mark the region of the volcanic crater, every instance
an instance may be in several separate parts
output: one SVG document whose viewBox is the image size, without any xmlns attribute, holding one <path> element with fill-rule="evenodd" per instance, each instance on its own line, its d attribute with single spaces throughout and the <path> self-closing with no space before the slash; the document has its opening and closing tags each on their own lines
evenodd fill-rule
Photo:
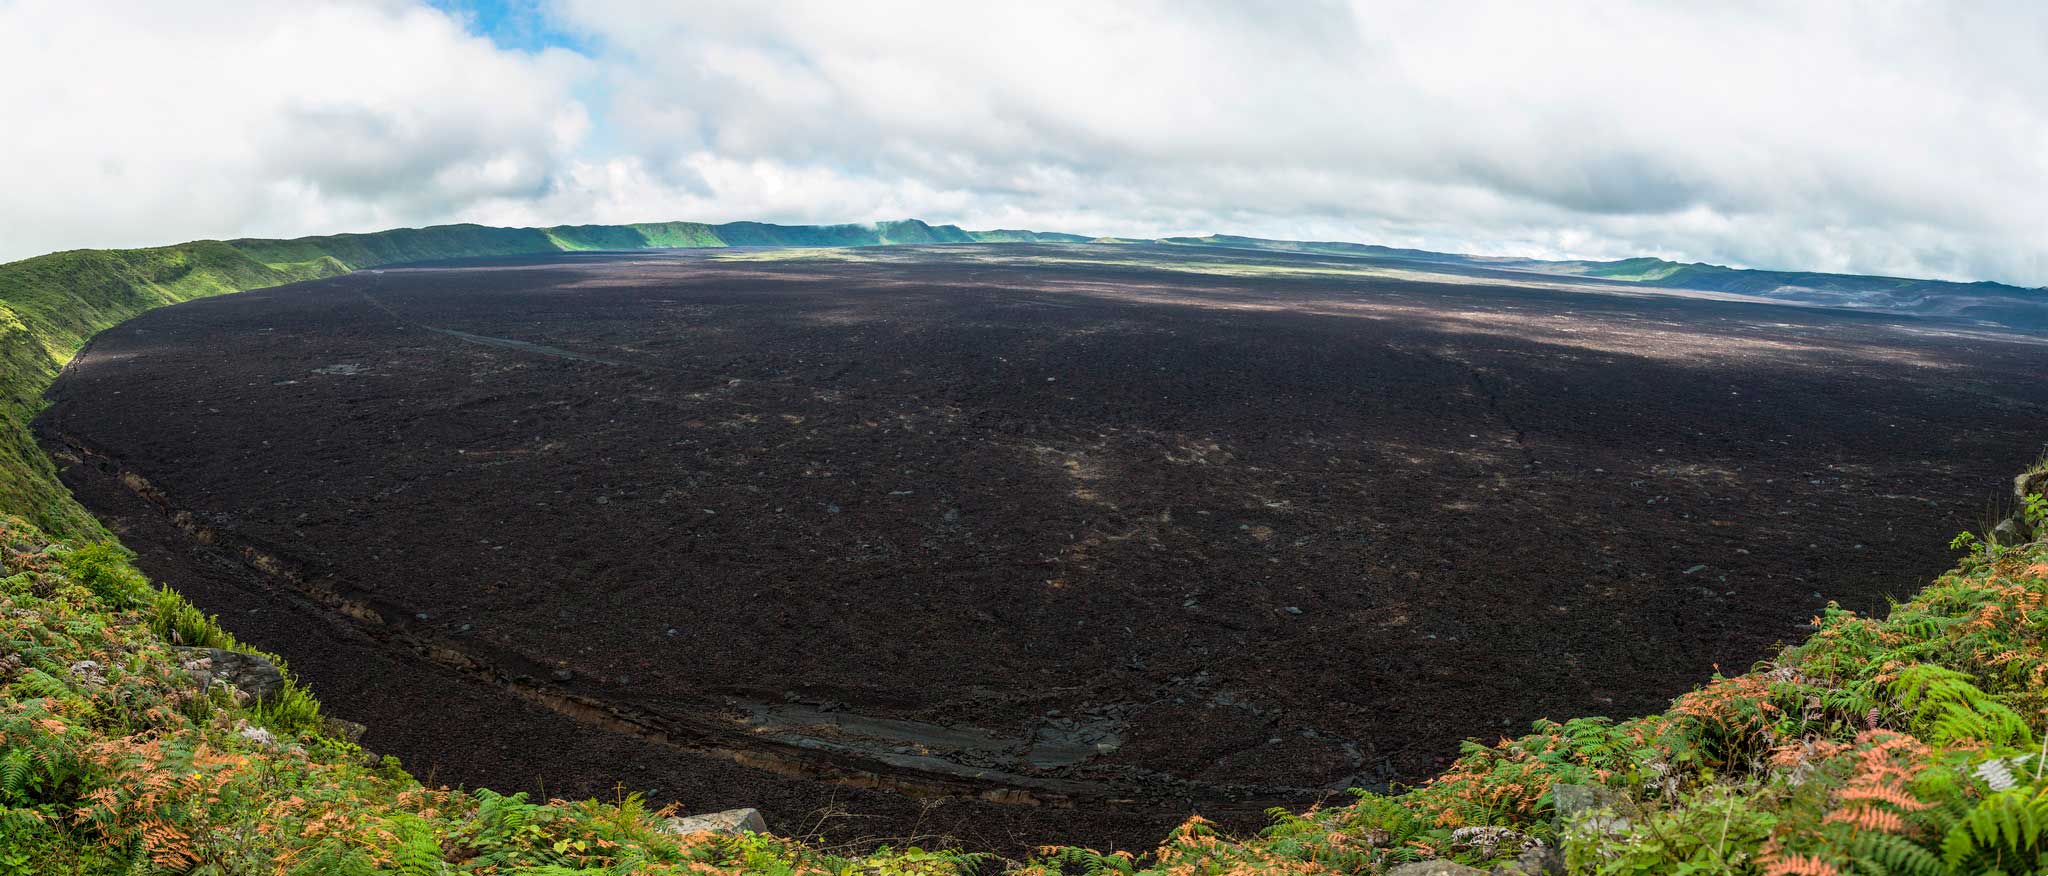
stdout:
<svg viewBox="0 0 2048 876">
<path fill-rule="evenodd" d="M 402 266 L 161 308 L 99 335 L 56 383 L 37 432 L 75 493 L 141 553 L 141 568 L 179 588 L 243 639 L 284 656 L 338 715 L 369 724 L 368 748 L 398 755 L 428 781 L 608 796 L 615 780 L 692 809 L 760 805 L 777 831 L 849 843 L 933 836 L 1004 851 L 1054 839 L 1104 847 L 1145 845 L 1191 811 L 1249 827 L 1264 807 L 1426 779 L 1468 738 L 1517 733 L 1535 718 L 1650 712 L 1711 673 L 1767 658 L 1828 601 L 1872 611 L 1949 566 L 1941 546 L 2040 448 L 2031 439 L 2048 410 L 2048 350 L 2041 338 L 1964 324 L 1668 293 L 1501 271 L 1174 246 L 1011 244 L 816 251 L 599 253 Z"/>
</svg>

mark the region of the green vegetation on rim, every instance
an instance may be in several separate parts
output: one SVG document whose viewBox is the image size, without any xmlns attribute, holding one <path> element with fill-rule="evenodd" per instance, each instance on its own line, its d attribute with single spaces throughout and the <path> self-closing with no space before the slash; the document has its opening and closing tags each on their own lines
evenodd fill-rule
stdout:
<svg viewBox="0 0 2048 876">
<path fill-rule="evenodd" d="M 40 395 L 63 365 L 94 334 L 148 309 L 191 299 L 278 284 L 339 272 L 339 266 L 270 266 L 258 262 L 230 244 L 208 241 L 166 247 L 134 250 L 86 250 L 52 254 L 0 266 L 0 376 L 0 508 L 23 515 L 54 534 L 99 535 L 99 527 L 56 482 L 53 470 L 28 433 L 27 423 L 41 406 Z"/>
<path fill-rule="evenodd" d="M 636 796 L 576 803 L 423 787 L 390 759 L 373 760 L 332 732 L 312 697 L 294 683 L 260 703 L 198 678 L 187 645 L 242 650 L 231 635 L 168 588 L 154 588 L 65 492 L 26 430 L 44 387 L 92 334 L 154 306 L 402 261 L 639 246 L 696 245 L 840 246 L 978 240 L 960 229 L 908 221 L 877 226 L 663 225 L 499 229 L 465 226 L 279 241 L 208 241 L 145 250 L 68 252 L 0 266 L 0 589 L 0 873 L 86 873 L 953 873 L 976 866 L 974 856 L 909 849 L 838 858 L 774 836 L 673 835 Z M 1370 795 L 1303 813 L 1274 812 L 1274 825 L 1255 838 L 1224 838 L 1195 818 L 1143 857 L 1062 847 L 1016 867 L 1029 874 L 1363 873 L 1433 856 L 1484 866 L 1513 860 L 1535 841 L 1562 850 L 1575 872 L 1825 874 L 2033 873 L 2048 870 L 2048 542 L 2048 502 L 2034 492 L 2021 504 L 2034 538 L 1975 536 L 1957 567 L 1881 620 L 1829 606 L 1806 641 L 1745 673 L 1715 678 L 1656 715 L 1620 722 L 1591 718 L 1538 723 L 1529 736 L 1471 744 L 1441 777 L 1393 796 Z"/>
</svg>

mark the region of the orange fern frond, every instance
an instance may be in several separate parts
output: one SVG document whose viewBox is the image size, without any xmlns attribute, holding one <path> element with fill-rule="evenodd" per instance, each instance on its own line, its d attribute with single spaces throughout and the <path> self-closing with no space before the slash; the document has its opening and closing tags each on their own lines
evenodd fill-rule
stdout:
<svg viewBox="0 0 2048 876">
<path fill-rule="evenodd" d="M 1871 807 L 1857 807 L 1841 809 L 1831 812 L 1824 818 L 1824 822 L 1848 824 L 1864 831 L 1890 833 L 1906 833 L 1909 826 L 1902 816 L 1895 812 Z"/>
<path fill-rule="evenodd" d="M 158 820 L 151 820 L 142 826 L 142 842 L 153 863 L 170 870 L 182 870 L 199 861 L 188 834 L 175 826 Z"/>
<path fill-rule="evenodd" d="M 1763 871 L 1764 876 L 1839 876 L 1839 871 L 1822 858 L 1795 854 L 1775 859 L 1766 864 Z"/>
<path fill-rule="evenodd" d="M 1909 812 L 1924 810 L 1932 806 L 1915 798 L 1904 789 L 1888 785 L 1856 785 L 1844 789 L 1837 794 L 1838 799 L 1849 801 L 1882 802 L 1887 803 L 1901 810 Z"/>
</svg>

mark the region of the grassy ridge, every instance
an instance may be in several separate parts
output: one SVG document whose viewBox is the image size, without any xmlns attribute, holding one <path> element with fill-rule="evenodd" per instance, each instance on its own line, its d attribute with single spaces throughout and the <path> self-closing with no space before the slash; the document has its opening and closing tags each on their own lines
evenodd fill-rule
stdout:
<svg viewBox="0 0 2048 876">
<path fill-rule="evenodd" d="M 977 242 L 994 243 L 1029 243 L 1033 242 L 1086 243 L 1092 239 L 1083 235 L 1008 229 L 993 230 L 968 232 Z"/>
<path fill-rule="evenodd" d="M 675 222 L 622 225 L 584 225 L 541 228 L 502 228 L 474 225 L 455 225 L 360 234 L 344 234 L 283 240 L 241 239 L 226 244 L 275 269 L 322 273 L 332 272 L 328 260 L 350 270 L 386 264 L 446 259 L 572 251 L 753 246 L 792 247 L 831 247 L 988 242 L 1083 241 L 1081 236 L 1024 231 L 971 232 L 952 225 L 932 225 L 915 219 L 864 224 L 816 225 L 780 225 L 747 221 L 718 224 Z"/>
<path fill-rule="evenodd" d="M 211 295 L 290 282 L 336 271 L 332 265 L 274 267 L 260 263 L 227 243 L 198 242 L 161 248 L 62 252 L 0 266 L 0 373 L 0 509 L 25 517 L 50 532 L 68 535 L 96 535 L 100 527 L 61 489 L 47 459 L 35 448 L 26 424 L 40 407 L 40 395 L 60 369 L 91 335 L 150 308 Z"/>
</svg>

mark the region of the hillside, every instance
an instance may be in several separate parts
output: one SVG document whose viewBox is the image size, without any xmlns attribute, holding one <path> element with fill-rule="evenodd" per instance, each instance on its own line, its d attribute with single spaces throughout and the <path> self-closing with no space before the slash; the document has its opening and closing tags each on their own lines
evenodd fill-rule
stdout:
<svg viewBox="0 0 2048 876">
<path fill-rule="evenodd" d="M 1042 239 L 1033 232 L 974 232 L 911 221 L 874 226 L 650 225 L 506 229 L 459 226 L 289 240 L 204 241 L 154 249 L 60 253 L 0 266 L 0 398 L 7 449 L 0 456 L 0 673 L 0 873 L 912 873 L 965 871 L 974 856 L 892 849 L 837 855 L 766 835 L 681 834 L 632 795 L 610 802 L 531 801 L 486 791 L 427 788 L 393 761 L 366 756 L 288 675 L 252 696 L 234 638 L 168 588 L 153 588 L 62 487 L 26 429 L 44 388 L 93 334 L 156 306 L 398 262 L 580 250 L 679 246 L 837 246 Z M 1017 867 L 1025 873 L 1375 873 L 1431 857 L 1518 872 L 1691 873 L 2027 873 L 2048 867 L 2048 546 L 2036 537 L 2048 522 L 2042 467 L 2014 488 L 2026 506 L 1998 532 L 1959 538 L 1960 564 L 1881 620 L 1830 606 L 1806 641 L 1748 672 L 1713 678 L 1662 713 L 1619 723 L 1596 717 L 1537 723 L 1529 735 L 1469 746 L 1439 778 L 1392 796 L 1368 795 L 1302 813 L 1274 812 L 1274 826 L 1255 838 L 1224 838 L 1195 818 L 1146 857 L 1057 848 Z M 1635 261 L 1576 271 L 1624 283 L 1770 283 L 1751 274 Z M 1294 244 L 1309 253 L 1497 266 L 1467 257 L 1332 244 Z M 2024 317 L 2029 291 L 2001 287 L 1980 297 L 2006 304 Z M 1845 279 L 1835 296 L 1863 293 Z"/>
<path fill-rule="evenodd" d="M 0 265 L 0 358 L 5 364 L 0 384 L 0 429 L 5 435 L 0 455 L 0 505 L 57 534 L 97 535 L 98 526 L 57 487 L 48 462 L 27 437 L 26 424 L 41 404 L 40 394 L 60 369 L 91 335 L 147 309 L 186 300 L 288 282 L 343 271 L 332 259 L 275 267 L 261 263 L 231 244 L 209 241 L 153 249 L 73 251 Z"/>
</svg>

